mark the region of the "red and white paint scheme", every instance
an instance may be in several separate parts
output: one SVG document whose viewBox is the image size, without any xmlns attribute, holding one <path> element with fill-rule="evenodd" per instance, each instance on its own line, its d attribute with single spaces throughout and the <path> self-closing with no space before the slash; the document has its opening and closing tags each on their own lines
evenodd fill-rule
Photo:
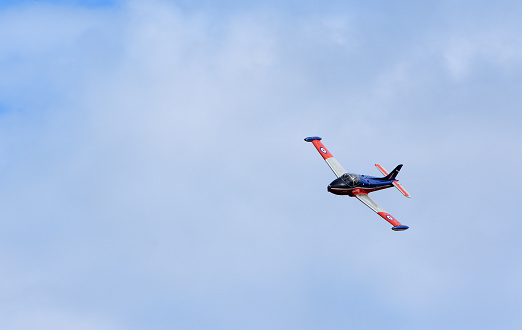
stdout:
<svg viewBox="0 0 522 330">
<path fill-rule="evenodd" d="M 346 172 L 342 166 L 341 165 L 326 148 L 322 143 L 320 139 L 315 139 L 311 141 L 312 143 L 331 169 L 337 177 L 339 177 Z"/>
<path fill-rule="evenodd" d="M 328 191 L 337 195 L 346 195 L 355 197 L 391 224 L 394 231 L 403 231 L 408 229 L 408 226 L 403 225 L 387 212 L 367 195 L 371 192 L 388 188 L 395 186 L 405 197 L 411 197 L 409 193 L 401 186 L 395 178 L 402 167 L 402 164 L 397 166 L 393 171 L 389 173 L 379 164 L 375 164 L 384 176 L 383 178 L 351 173 L 347 173 L 340 164 L 326 148 L 322 143 L 320 137 L 307 137 L 304 141 L 312 143 L 337 177 L 328 187 Z"/>
</svg>

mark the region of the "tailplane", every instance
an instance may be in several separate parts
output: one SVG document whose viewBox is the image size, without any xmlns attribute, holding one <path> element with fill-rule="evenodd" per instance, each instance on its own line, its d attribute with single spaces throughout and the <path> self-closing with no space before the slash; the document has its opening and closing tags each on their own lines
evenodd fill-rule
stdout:
<svg viewBox="0 0 522 330">
<path fill-rule="evenodd" d="M 375 165 L 383 175 L 385 175 L 384 179 L 391 180 L 395 180 L 396 177 L 403 165 L 401 164 L 396 167 L 393 171 L 388 174 L 388 173 L 381 165 L 377 164 L 375 164 Z M 399 181 L 394 181 L 392 184 L 406 197 L 410 198 L 412 196 L 397 182 Z"/>
</svg>

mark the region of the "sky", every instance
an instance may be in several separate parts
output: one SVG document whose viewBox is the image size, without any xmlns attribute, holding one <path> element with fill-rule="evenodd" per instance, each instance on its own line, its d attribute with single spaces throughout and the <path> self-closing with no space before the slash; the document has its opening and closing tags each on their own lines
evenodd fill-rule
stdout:
<svg viewBox="0 0 522 330">
<path fill-rule="evenodd" d="M 0 8 L 0 325 L 2 329 L 514 329 L 522 327 L 522 294 L 521 223 L 518 214 L 521 154 L 522 52 L 522 3 L 514 1 L 333 1 L 169 1 L 165 0 L 75 1 L 2 1 Z M 312 145 L 302 139 L 318 135 L 347 171 L 378 176 L 376 162 L 390 170 L 404 163 L 398 179 L 413 197 L 407 200 L 394 188 L 373 193 L 371 197 L 410 230 L 398 232 L 356 199 L 329 194 L 325 188 L 335 177 Z"/>
</svg>

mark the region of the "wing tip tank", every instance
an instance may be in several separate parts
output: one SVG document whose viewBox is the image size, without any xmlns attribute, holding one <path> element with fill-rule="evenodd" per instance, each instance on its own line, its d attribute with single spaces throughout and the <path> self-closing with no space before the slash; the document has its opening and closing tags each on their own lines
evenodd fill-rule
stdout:
<svg viewBox="0 0 522 330">
<path fill-rule="evenodd" d="M 400 226 L 396 226 L 392 227 L 392 230 L 397 231 L 404 231 L 408 229 L 409 227 L 405 225 L 398 225 Z"/>
<path fill-rule="evenodd" d="M 322 140 L 322 138 L 317 136 L 312 136 L 314 137 L 306 137 L 304 140 L 304 141 L 309 142 L 311 142 L 315 140 Z"/>
</svg>

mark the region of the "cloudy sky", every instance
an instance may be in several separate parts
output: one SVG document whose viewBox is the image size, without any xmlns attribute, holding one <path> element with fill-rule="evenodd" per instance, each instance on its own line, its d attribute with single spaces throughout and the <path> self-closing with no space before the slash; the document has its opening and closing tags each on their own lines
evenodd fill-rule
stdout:
<svg viewBox="0 0 522 330">
<path fill-rule="evenodd" d="M 3 1 L 0 5 L 0 323 L 2 329 L 513 329 L 522 327 L 522 258 L 520 205 L 522 117 L 522 4 L 518 1 L 340 1 L 270 1 L 67 0 Z M 302 139 L 317 134 L 347 170 L 376 176 L 375 162 L 389 169 L 401 163 L 405 164 L 398 178 L 414 198 L 407 199 L 394 189 L 373 193 L 372 197 L 410 230 L 393 233 L 391 226 L 355 199 L 328 194 L 325 187 L 335 178 L 313 146 Z"/>
</svg>

